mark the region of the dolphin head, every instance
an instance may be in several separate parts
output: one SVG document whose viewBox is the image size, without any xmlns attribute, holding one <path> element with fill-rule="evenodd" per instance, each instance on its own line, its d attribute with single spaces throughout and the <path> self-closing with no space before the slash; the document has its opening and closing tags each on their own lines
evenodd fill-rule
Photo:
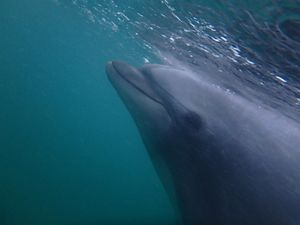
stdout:
<svg viewBox="0 0 300 225">
<path fill-rule="evenodd" d="M 202 90 L 209 89 L 192 73 L 181 69 L 176 69 L 169 66 L 150 64 L 146 64 L 140 68 L 136 68 L 125 63 L 117 61 L 107 62 L 106 69 L 108 77 L 131 114 L 139 130 L 141 136 L 151 158 L 155 168 L 176 210 L 180 210 L 184 214 L 188 214 L 199 210 L 198 206 L 194 202 L 195 195 L 189 193 L 198 191 L 197 185 L 191 184 L 196 180 L 192 177 L 199 172 L 198 163 L 193 163 L 193 158 L 198 158 L 198 152 L 199 144 L 209 143 L 212 135 L 208 132 L 209 128 L 206 121 L 209 116 L 215 117 L 205 112 L 214 105 L 209 101 L 207 101 L 207 95 L 213 96 L 215 94 Z M 210 109 L 212 113 L 217 110 Z M 186 207 L 188 201 L 190 206 Z M 196 190 L 186 189 L 187 187 Z M 190 172 L 190 175 L 185 175 Z"/>
<path fill-rule="evenodd" d="M 204 124 L 199 111 L 199 107 L 193 104 L 197 97 L 196 91 L 198 91 L 197 82 L 190 74 L 182 70 L 172 68 L 168 66 L 158 65 L 153 64 L 145 65 L 140 68 L 136 68 L 125 63 L 117 61 L 107 62 L 106 69 L 108 77 L 122 99 L 135 121 L 140 130 L 141 135 L 153 138 L 161 137 L 172 129 L 184 131 L 185 135 L 194 136 L 199 132 Z"/>
</svg>

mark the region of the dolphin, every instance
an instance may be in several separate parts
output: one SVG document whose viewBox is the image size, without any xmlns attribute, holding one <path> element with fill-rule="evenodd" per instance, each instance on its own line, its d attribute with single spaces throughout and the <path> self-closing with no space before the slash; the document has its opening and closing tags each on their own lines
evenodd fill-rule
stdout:
<svg viewBox="0 0 300 225">
<path fill-rule="evenodd" d="M 196 73 L 188 70 L 165 65 L 147 64 L 141 67 L 137 68 L 120 61 L 107 62 L 106 71 L 109 79 L 127 108 L 134 120 L 159 177 L 180 215 L 180 223 L 186 225 L 300 225 L 300 126 L 296 121 L 272 109 L 241 97 L 205 80 L 200 72 Z"/>
</svg>

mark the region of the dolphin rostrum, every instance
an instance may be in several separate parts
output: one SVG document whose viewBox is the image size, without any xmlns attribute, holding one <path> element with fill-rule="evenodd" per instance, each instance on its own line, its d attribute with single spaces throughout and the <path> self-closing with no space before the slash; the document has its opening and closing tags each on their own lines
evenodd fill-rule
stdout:
<svg viewBox="0 0 300 225">
<path fill-rule="evenodd" d="M 274 110 L 259 105 L 204 81 L 199 75 L 187 70 L 174 68 L 170 66 L 147 64 L 138 69 L 122 62 L 114 61 L 106 64 L 106 72 L 109 79 L 130 112 L 139 130 L 141 136 L 163 184 L 180 213 L 182 224 L 189 225 L 300 225 L 300 128 L 298 123 Z"/>
</svg>

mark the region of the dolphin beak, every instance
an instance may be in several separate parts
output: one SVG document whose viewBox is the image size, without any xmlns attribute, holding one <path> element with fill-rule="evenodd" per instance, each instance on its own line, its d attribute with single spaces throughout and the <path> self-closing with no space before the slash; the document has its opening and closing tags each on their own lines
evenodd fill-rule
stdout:
<svg viewBox="0 0 300 225">
<path fill-rule="evenodd" d="M 111 76 L 115 76 L 113 75 L 117 73 L 116 72 L 114 68 L 113 63 L 114 62 L 110 61 L 106 63 L 105 70 L 107 75 L 110 80 L 111 80 Z"/>
<path fill-rule="evenodd" d="M 107 71 L 108 75 L 113 74 L 117 74 L 123 77 L 123 79 L 129 78 L 128 77 L 128 76 L 133 77 L 133 75 L 137 76 L 134 74 L 136 74 L 140 72 L 135 68 L 131 66 L 130 65 L 120 61 L 108 61 L 106 65 L 106 73 Z"/>
<path fill-rule="evenodd" d="M 132 85 L 134 86 L 138 86 L 141 83 L 145 83 L 143 74 L 135 68 L 131 66 L 130 65 L 120 61 L 108 61 L 106 65 L 106 72 L 111 81 L 113 79 L 115 78 L 112 76 L 117 76 L 128 82 Z"/>
<path fill-rule="evenodd" d="M 162 103 L 160 99 L 157 95 L 153 90 L 152 86 L 150 85 L 149 81 L 141 71 L 130 65 L 120 61 L 109 61 L 106 65 L 106 72 L 108 76 L 108 77 L 112 84 L 116 84 L 121 82 L 124 81 L 137 90 L 142 94 L 145 96 L 162 105 Z M 116 87 L 117 89 L 117 85 L 113 85 Z"/>
</svg>

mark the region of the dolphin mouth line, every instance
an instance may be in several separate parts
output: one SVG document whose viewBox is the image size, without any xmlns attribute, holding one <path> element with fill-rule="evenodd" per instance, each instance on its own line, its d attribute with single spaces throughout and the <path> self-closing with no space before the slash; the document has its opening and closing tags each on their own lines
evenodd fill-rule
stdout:
<svg viewBox="0 0 300 225">
<path fill-rule="evenodd" d="M 144 95 L 150 99 L 163 107 L 164 107 L 163 103 L 150 95 L 146 92 L 133 82 L 129 79 L 122 75 L 122 73 L 115 67 L 113 62 L 111 62 L 111 66 L 114 72 L 119 76 L 125 81 L 132 86 L 138 91 L 142 93 Z"/>
</svg>

